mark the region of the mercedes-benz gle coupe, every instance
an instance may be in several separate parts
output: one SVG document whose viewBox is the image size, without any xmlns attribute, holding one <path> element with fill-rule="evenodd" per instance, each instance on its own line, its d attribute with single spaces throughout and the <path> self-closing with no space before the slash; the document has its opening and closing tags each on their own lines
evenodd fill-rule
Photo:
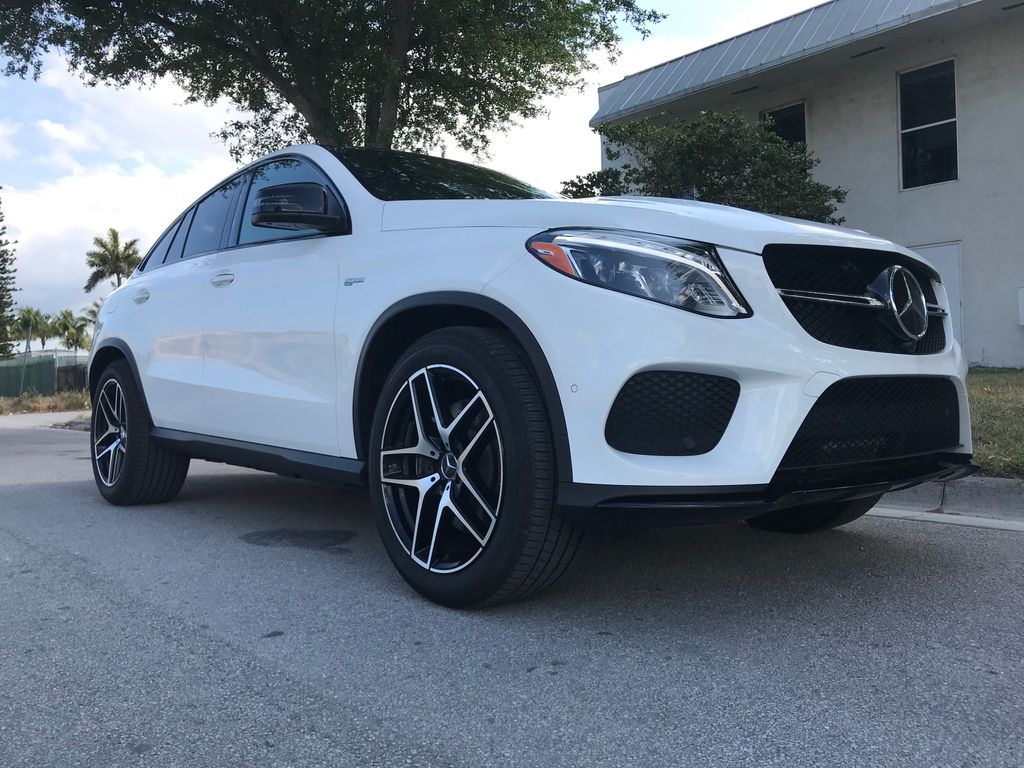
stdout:
<svg viewBox="0 0 1024 768">
<path fill-rule="evenodd" d="M 690 201 L 637 197 L 566 200 L 490 170 L 438 158 L 380 150 L 299 146 L 256 160 L 205 194 L 172 221 L 133 275 L 102 305 L 91 358 L 93 471 L 101 495 L 116 505 L 169 501 L 181 488 L 193 456 L 318 480 L 368 486 L 384 546 L 402 576 L 425 597 L 450 606 L 493 604 L 526 596 L 552 583 L 567 568 L 587 526 L 744 521 L 763 529 L 803 533 L 842 525 L 866 513 L 886 491 L 973 471 L 963 355 L 951 333 L 946 292 L 934 268 L 912 252 L 866 233 Z"/>
</svg>

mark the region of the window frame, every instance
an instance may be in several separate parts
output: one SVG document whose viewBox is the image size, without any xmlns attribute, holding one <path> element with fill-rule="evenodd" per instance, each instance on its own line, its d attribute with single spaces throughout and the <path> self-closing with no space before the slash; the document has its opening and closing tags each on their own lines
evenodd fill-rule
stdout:
<svg viewBox="0 0 1024 768">
<path fill-rule="evenodd" d="M 797 106 L 803 106 L 804 122 L 804 135 L 805 133 L 804 144 L 806 148 L 810 146 L 810 127 L 808 100 L 805 98 L 776 106 L 760 110 L 759 115 L 759 119 L 763 119 L 773 113 Z"/>
<path fill-rule="evenodd" d="M 960 181 L 961 169 L 959 148 L 961 140 L 959 128 L 959 117 L 961 113 L 959 98 L 957 56 L 947 56 L 940 59 L 897 71 L 895 78 L 895 85 L 897 141 L 897 161 L 898 191 L 903 192 L 931 188 L 944 184 L 956 183 Z M 901 80 L 904 75 L 946 63 L 953 63 L 953 100 L 955 114 L 953 118 L 910 128 L 903 130 Z M 911 133 L 946 124 L 954 123 L 956 174 L 954 178 L 909 187 L 905 186 L 903 160 L 903 138 L 906 133 Z"/>
<path fill-rule="evenodd" d="M 328 174 L 313 159 L 298 153 L 285 153 L 262 160 L 247 167 L 244 172 L 247 176 L 242 185 L 245 193 L 239 195 L 232 215 L 233 219 L 227 242 L 221 250 L 231 250 L 278 243 L 351 235 L 353 230 L 350 210 L 344 197 Z M 337 232 L 323 232 L 313 231 L 308 234 L 293 236 L 284 235 L 270 239 L 247 243 L 239 243 L 243 219 L 254 179 L 256 170 L 264 166 L 282 160 L 296 160 L 306 163 L 320 178 L 323 185 L 334 195 L 342 210 L 345 221 L 344 226 Z"/>
</svg>

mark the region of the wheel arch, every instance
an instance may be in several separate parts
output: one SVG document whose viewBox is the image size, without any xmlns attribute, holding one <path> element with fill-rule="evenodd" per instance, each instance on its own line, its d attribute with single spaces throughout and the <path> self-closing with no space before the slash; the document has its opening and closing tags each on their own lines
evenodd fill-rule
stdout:
<svg viewBox="0 0 1024 768">
<path fill-rule="evenodd" d="M 104 340 L 94 351 L 88 370 L 88 383 L 90 399 L 94 397 L 96 388 L 103 372 L 110 364 L 118 360 L 126 361 L 131 371 L 144 408 L 152 424 L 152 419 L 136 361 L 131 349 L 122 339 L 112 338 Z"/>
<path fill-rule="evenodd" d="M 415 341 L 434 330 L 461 325 L 496 328 L 505 331 L 515 339 L 525 354 L 531 371 L 544 399 L 553 436 L 557 478 L 561 481 L 572 481 L 572 469 L 570 449 L 562 404 L 551 368 L 540 345 L 524 321 L 506 306 L 495 300 L 475 293 L 448 291 L 414 295 L 395 303 L 381 314 L 370 329 L 359 356 L 353 390 L 353 430 L 358 458 L 367 459 L 369 438 L 376 398 L 396 361 Z"/>
</svg>

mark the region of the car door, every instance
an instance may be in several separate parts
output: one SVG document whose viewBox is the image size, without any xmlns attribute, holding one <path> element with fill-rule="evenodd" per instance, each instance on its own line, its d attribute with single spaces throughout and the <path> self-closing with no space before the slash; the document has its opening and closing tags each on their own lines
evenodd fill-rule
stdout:
<svg viewBox="0 0 1024 768">
<path fill-rule="evenodd" d="M 220 247 L 241 178 L 236 176 L 187 210 L 163 235 L 148 255 L 141 270 L 125 288 L 127 296 L 117 309 L 130 315 L 125 324 L 127 339 L 135 357 L 148 406 L 155 426 L 202 433 L 206 410 L 202 399 L 203 361 L 202 338 L 203 325 L 202 304 L 208 282 L 209 254 Z"/>
<path fill-rule="evenodd" d="M 312 181 L 329 187 L 326 178 L 310 162 L 300 158 L 279 158 L 253 169 L 235 221 L 234 246 L 219 253 L 204 295 L 204 394 L 207 405 L 206 433 L 214 436 L 329 455 L 338 455 L 337 394 L 334 321 L 339 282 L 342 236 L 325 236 L 313 229 L 287 230 L 254 226 L 251 221 L 257 193 L 264 187 Z"/>
</svg>

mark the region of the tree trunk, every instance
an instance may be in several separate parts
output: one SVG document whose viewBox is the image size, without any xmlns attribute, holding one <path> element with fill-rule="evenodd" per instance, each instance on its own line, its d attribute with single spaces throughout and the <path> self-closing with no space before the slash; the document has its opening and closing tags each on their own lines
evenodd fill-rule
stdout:
<svg viewBox="0 0 1024 768">
<path fill-rule="evenodd" d="M 413 0 L 394 0 L 393 5 L 394 14 L 390 48 L 385 63 L 385 73 L 378 110 L 375 105 L 374 111 L 378 116 L 375 130 L 367 144 L 379 148 L 391 149 L 398 124 L 398 116 L 401 94 L 410 45 L 412 22 Z M 372 124 L 367 120 L 368 134 Z M 368 118 L 371 112 L 369 107 L 367 111 Z"/>
</svg>

